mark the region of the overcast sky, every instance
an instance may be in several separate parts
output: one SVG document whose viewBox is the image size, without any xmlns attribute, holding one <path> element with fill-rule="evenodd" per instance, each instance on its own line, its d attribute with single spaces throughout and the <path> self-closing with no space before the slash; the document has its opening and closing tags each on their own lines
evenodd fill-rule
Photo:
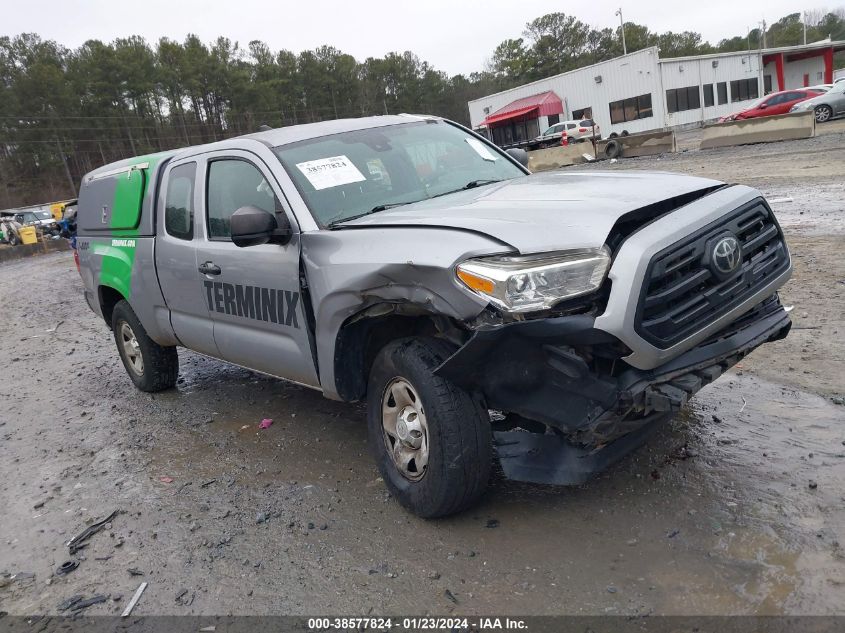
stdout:
<svg viewBox="0 0 845 633">
<path fill-rule="evenodd" d="M 549 12 L 562 11 L 596 27 L 615 26 L 619 19 L 613 14 L 621 4 L 625 20 L 645 24 L 654 32 L 696 30 L 713 43 L 724 37 L 742 33 L 765 18 L 769 23 L 787 14 L 816 6 L 805 0 L 709 0 L 705 2 L 673 2 L 654 0 L 586 0 L 579 2 L 540 0 L 419 0 L 386 2 L 382 0 L 357 1 L 325 0 L 292 2 L 281 0 L 144 0 L 140 3 L 113 0 L 0 0 L 0 35 L 34 32 L 73 48 L 90 39 L 108 40 L 137 33 L 152 42 L 163 36 L 181 40 L 190 32 L 209 42 L 221 34 L 245 46 L 249 41 L 260 38 L 276 50 L 284 48 L 297 52 L 328 43 L 361 60 L 393 51 L 412 50 L 422 59 L 451 74 L 481 70 L 497 44 L 506 38 L 519 37 L 526 22 Z"/>
</svg>

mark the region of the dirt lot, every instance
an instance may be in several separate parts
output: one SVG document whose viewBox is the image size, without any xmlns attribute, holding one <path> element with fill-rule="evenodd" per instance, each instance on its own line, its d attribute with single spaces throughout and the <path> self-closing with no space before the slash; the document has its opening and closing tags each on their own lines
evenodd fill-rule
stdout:
<svg viewBox="0 0 845 633">
<path fill-rule="evenodd" d="M 110 596 L 87 610 L 89 614 L 119 613 L 141 580 L 150 583 L 135 614 L 321 613 L 708 614 L 845 613 L 845 405 L 845 322 L 844 135 L 832 134 L 807 141 L 701 152 L 581 168 L 676 170 L 756 185 L 774 200 L 789 234 L 797 272 L 783 293 L 797 326 L 788 339 L 759 350 L 735 370 L 701 392 L 689 408 L 633 456 L 584 487 L 560 489 L 495 481 L 482 505 L 464 515 L 436 522 L 412 518 L 388 497 L 367 451 L 362 407 L 325 401 L 318 393 L 181 351 L 181 378 L 178 389 L 153 396 L 137 392 L 123 372 L 107 328 L 87 309 L 71 256 L 57 253 L 3 265 L 0 269 L 0 323 L 11 324 L 0 347 L 0 504 L 0 571 L 0 610 L 15 614 L 52 613 L 73 594 Z M 79 554 L 79 569 L 63 577 L 52 573 L 69 555 L 65 543 L 93 520 L 121 511 Z M 276 421 L 267 431 L 256 428 L 265 416 Z"/>
</svg>

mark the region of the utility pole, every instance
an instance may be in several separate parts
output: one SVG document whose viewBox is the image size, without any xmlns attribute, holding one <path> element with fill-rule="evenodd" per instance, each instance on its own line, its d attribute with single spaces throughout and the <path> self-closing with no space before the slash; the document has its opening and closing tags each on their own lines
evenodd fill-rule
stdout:
<svg viewBox="0 0 845 633">
<path fill-rule="evenodd" d="M 625 38 L 624 23 L 621 6 L 614 14 L 620 16 L 620 22 L 621 36 L 623 48 L 623 55 L 627 55 L 626 41 Z"/>
<path fill-rule="evenodd" d="M 63 164 L 65 173 L 69 184 L 71 194 L 76 191 L 75 183 L 73 179 L 67 162 L 67 158 L 62 148 L 58 135 L 55 140 L 56 141 L 57 148 Z"/>
<path fill-rule="evenodd" d="M 767 34 L 766 21 L 762 19 L 762 29 L 761 33 L 762 37 L 762 47 L 763 49 L 767 48 Z"/>
<path fill-rule="evenodd" d="M 802 13 L 803 33 L 803 43 L 806 47 L 807 41 L 807 13 L 806 11 Z"/>
</svg>

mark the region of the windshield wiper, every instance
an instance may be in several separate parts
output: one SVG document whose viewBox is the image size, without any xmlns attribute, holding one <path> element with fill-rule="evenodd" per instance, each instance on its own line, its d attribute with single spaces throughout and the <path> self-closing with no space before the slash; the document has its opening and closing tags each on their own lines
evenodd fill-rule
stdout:
<svg viewBox="0 0 845 633">
<path fill-rule="evenodd" d="M 483 185 L 501 182 L 503 179 L 480 179 L 468 182 L 462 189 L 465 190 L 471 189 Z"/>
<path fill-rule="evenodd" d="M 440 193 L 429 197 L 434 198 L 439 197 L 478 187 L 484 185 L 502 182 L 502 179 L 477 179 L 469 182 L 462 187 L 461 188 Z"/>
<path fill-rule="evenodd" d="M 409 201 L 407 202 L 402 202 L 377 205 L 368 211 L 355 215 L 347 217 L 337 217 L 333 218 L 327 223 L 327 227 L 331 228 L 338 224 L 357 219 L 375 213 L 390 209 L 396 207 L 413 203 Z"/>
</svg>

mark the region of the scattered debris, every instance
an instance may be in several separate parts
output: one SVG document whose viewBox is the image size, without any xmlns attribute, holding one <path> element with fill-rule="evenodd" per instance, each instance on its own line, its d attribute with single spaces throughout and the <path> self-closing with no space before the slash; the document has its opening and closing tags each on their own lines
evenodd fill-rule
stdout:
<svg viewBox="0 0 845 633">
<path fill-rule="evenodd" d="M 91 525 L 75 537 L 66 543 L 71 555 L 84 548 L 87 544 L 88 539 L 100 531 L 119 513 L 117 509 L 104 519 Z"/>
<path fill-rule="evenodd" d="M 142 582 L 136 590 L 130 601 L 122 613 L 120 617 L 128 617 L 131 613 L 133 609 L 136 605 L 147 586 L 148 582 Z"/>
<path fill-rule="evenodd" d="M 209 480 L 200 484 L 200 488 L 204 488 L 216 482 L 218 480 L 214 479 L 210 479 L 212 480 Z"/>
<path fill-rule="evenodd" d="M 778 198 L 769 198 L 768 201 L 770 204 L 789 203 L 793 202 L 793 198 L 791 197 L 782 197 Z"/>
<path fill-rule="evenodd" d="M 50 333 L 55 333 L 60 326 L 64 323 L 64 319 L 57 322 L 57 324 L 52 328 L 48 328 L 50 329 L 45 330 L 45 332 Z"/>
<path fill-rule="evenodd" d="M 614 586 L 611 585 L 606 587 L 607 592 L 613 594 L 617 593 L 618 589 Z"/>
<path fill-rule="evenodd" d="M 448 589 L 447 589 L 445 590 L 444 591 L 444 596 L 448 599 L 455 604 L 458 604 L 458 601 L 455 595 Z"/>
<path fill-rule="evenodd" d="M 78 594 L 74 595 L 58 604 L 56 609 L 59 611 L 64 611 L 68 610 L 73 606 L 82 600 L 84 596 Z"/>
<path fill-rule="evenodd" d="M 809 489 L 813 490 L 817 489 L 818 485 L 818 483 L 814 480 L 810 479 L 812 480 L 809 480 L 808 485 Z"/>
<path fill-rule="evenodd" d="M 259 425 L 259 429 L 266 429 L 270 427 L 273 423 L 273 419 L 266 418 L 261 421 Z"/>
<path fill-rule="evenodd" d="M 70 573 L 79 567 L 79 560 L 68 560 L 59 565 L 59 566 L 56 570 L 56 575 L 65 575 Z"/>
<path fill-rule="evenodd" d="M 127 568 L 127 572 L 132 576 L 143 576 L 144 572 L 136 568 Z"/>
<path fill-rule="evenodd" d="M 73 600 L 73 603 L 68 608 L 72 611 L 80 611 L 96 604 L 99 604 L 109 599 L 108 596 L 98 595 L 83 601 L 82 596 L 74 596 L 67 600 Z M 66 611 L 67 609 L 60 609 L 60 611 Z"/>
<path fill-rule="evenodd" d="M 173 483 L 174 479 L 172 477 L 166 476 L 162 476 L 158 478 L 160 482 L 167 484 Z"/>
<path fill-rule="evenodd" d="M 679 534 L 681 530 L 677 529 L 674 529 L 667 533 L 667 538 L 673 538 Z"/>
<path fill-rule="evenodd" d="M 258 512 L 256 516 L 256 523 L 259 524 L 263 523 L 267 521 L 269 517 L 267 513 L 265 512 Z"/>
<path fill-rule="evenodd" d="M 494 518 L 489 518 L 486 522 L 485 527 L 488 528 L 495 528 L 499 527 L 499 520 Z"/>
</svg>

